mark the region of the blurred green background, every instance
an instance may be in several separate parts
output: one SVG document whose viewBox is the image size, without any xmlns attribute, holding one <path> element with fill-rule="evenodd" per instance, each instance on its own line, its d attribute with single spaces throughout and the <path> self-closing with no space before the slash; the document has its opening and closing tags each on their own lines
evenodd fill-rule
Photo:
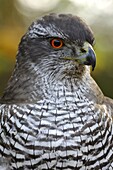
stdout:
<svg viewBox="0 0 113 170">
<path fill-rule="evenodd" d="M 95 49 L 97 56 L 97 65 L 95 70 L 92 75 L 101 88 L 105 95 L 113 98 L 113 0 L 0 0 L 0 96 L 1 96 L 13 69 L 16 57 L 15 59 L 19 41 L 21 37 L 25 32 L 32 21 L 48 13 L 54 12 L 61 13 L 71 13 L 77 15 L 81 17 L 89 24 L 93 31 L 95 35 L 96 40 Z"/>
</svg>

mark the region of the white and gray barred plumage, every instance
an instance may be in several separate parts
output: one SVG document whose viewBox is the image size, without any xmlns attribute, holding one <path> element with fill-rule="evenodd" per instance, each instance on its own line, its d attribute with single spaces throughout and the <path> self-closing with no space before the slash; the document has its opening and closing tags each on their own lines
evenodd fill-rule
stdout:
<svg viewBox="0 0 113 170">
<path fill-rule="evenodd" d="M 0 101 L 0 170 L 113 170 L 113 100 L 105 97 L 98 86 L 90 75 L 90 65 L 92 65 L 92 69 L 94 69 L 96 62 L 96 57 L 93 48 L 94 37 L 90 28 L 79 17 L 68 14 L 50 14 L 34 22 L 29 28 L 27 32 L 23 37 L 19 46 L 15 68 L 11 78 L 9 81 L 3 96 Z"/>
</svg>

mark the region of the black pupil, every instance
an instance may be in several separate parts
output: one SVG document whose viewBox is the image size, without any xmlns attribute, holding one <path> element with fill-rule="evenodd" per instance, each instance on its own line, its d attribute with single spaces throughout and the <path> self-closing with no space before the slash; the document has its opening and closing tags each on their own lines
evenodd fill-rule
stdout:
<svg viewBox="0 0 113 170">
<path fill-rule="evenodd" d="M 60 40 L 56 40 L 58 39 L 54 40 L 54 45 L 55 47 L 59 47 L 61 44 Z"/>
</svg>

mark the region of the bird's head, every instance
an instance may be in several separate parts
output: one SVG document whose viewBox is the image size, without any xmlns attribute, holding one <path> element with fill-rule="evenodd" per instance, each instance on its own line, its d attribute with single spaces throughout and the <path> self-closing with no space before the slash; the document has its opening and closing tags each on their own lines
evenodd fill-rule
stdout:
<svg viewBox="0 0 113 170">
<path fill-rule="evenodd" d="M 76 16 L 72 16 L 71 14 L 61 14 L 57 15 L 55 14 L 51 14 L 46 16 L 45 16 L 38 20 L 34 22 L 33 23 L 29 28 L 22 40 L 20 46 L 21 58 L 19 55 L 18 60 L 24 60 L 25 65 L 27 63 L 25 62 L 33 63 L 35 68 L 37 67 L 46 72 L 51 70 L 51 72 L 57 72 L 57 71 L 69 74 L 78 75 L 78 74 L 82 74 L 85 68 L 85 65 L 90 65 L 92 66 L 92 70 L 94 70 L 96 62 L 95 54 L 92 45 L 93 47 L 94 39 L 93 34 L 91 30 L 80 18 Z"/>
<path fill-rule="evenodd" d="M 31 101 L 43 96 L 43 95 L 47 89 L 52 89 L 51 85 L 56 85 L 62 80 L 66 81 L 72 79 L 70 78 L 75 78 L 77 83 L 79 79 L 81 83 L 87 80 L 90 75 L 90 69 L 87 65 L 91 65 L 93 70 L 94 69 L 96 62 L 95 54 L 93 48 L 94 39 L 92 31 L 90 29 L 79 17 L 68 14 L 58 14 L 60 15 L 52 14 L 49 15 L 45 16 L 38 20 L 32 23 L 27 32 L 23 37 L 20 43 L 18 52 L 17 57 L 16 65 L 12 76 L 9 82 L 3 97 L 4 101 L 24 101 Z"/>
</svg>

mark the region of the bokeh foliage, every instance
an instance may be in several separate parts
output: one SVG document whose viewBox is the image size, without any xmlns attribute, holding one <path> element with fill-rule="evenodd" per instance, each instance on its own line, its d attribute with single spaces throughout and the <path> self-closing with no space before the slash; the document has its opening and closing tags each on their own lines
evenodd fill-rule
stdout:
<svg viewBox="0 0 113 170">
<path fill-rule="evenodd" d="M 43 1 L 37 0 L 37 4 L 37 8 L 31 8 L 24 4 L 24 5 L 18 0 L 0 0 L 0 95 L 2 95 L 4 89 L 13 69 L 18 45 L 21 37 L 25 32 L 27 28 L 34 19 L 41 16 L 51 12 L 66 13 L 72 13 L 81 16 L 91 27 L 94 33 L 96 38 L 96 42 L 95 49 L 97 56 L 97 65 L 95 70 L 92 74 L 104 93 L 104 94 L 113 98 L 113 43 L 113 19 L 112 21 L 113 13 L 111 7 L 113 10 L 113 4 L 111 0 L 103 0 L 99 8 L 95 0 L 93 8 L 90 4 L 85 5 L 79 3 L 80 0 L 58 0 L 50 1 L 52 0 Z M 102 11 L 103 5 L 106 1 L 107 5 Z M 31 0 L 32 2 L 36 0 Z"/>
</svg>

